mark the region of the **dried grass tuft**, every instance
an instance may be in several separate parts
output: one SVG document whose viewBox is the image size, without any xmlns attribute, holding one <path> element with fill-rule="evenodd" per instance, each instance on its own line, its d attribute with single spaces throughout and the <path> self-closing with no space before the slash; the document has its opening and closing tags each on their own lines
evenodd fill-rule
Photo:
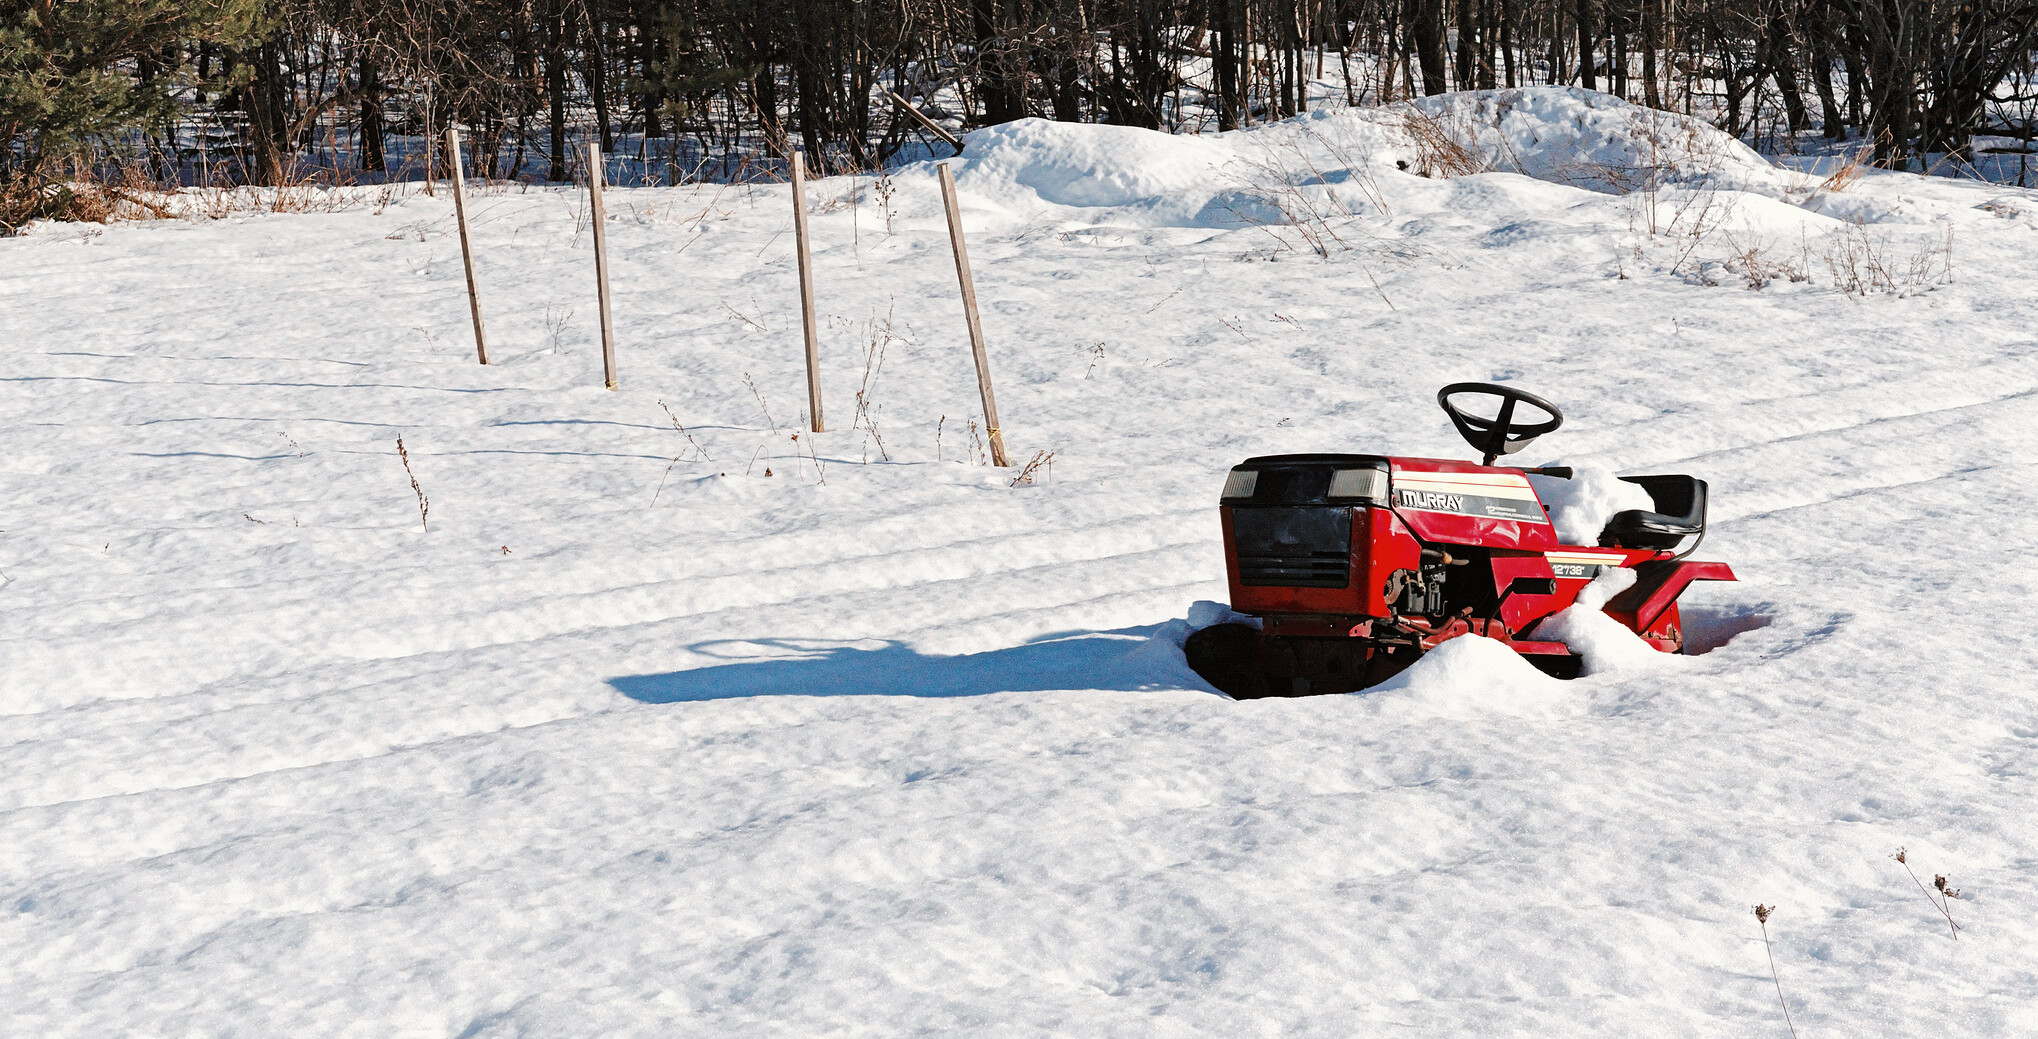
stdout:
<svg viewBox="0 0 2038 1039">
<path fill-rule="evenodd" d="M 1490 171 L 1494 166 L 1478 147 L 1470 127 L 1454 127 L 1410 104 L 1401 111 L 1401 128 L 1416 149 L 1416 159 L 1411 170 L 1420 176 L 1448 178 L 1474 175 Z"/>
</svg>

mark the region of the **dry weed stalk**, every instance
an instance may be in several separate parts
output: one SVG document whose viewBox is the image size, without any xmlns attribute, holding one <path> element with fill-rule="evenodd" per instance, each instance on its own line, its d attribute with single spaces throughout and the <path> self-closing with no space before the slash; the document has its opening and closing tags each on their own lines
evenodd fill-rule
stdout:
<svg viewBox="0 0 2038 1039">
<path fill-rule="evenodd" d="M 1262 204 L 1278 215 L 1278 220 L 1265 220 L 1248 205 L 1227 206 L 1242 223 L 1259 227 L 1289 249 L 1295 246 L 1270 224 L 1294 232 L 1311 251 L 1322 257 L 1353 248 L 1337 228 L 1341 225 L 1348 227 L 1362 215 L 1339 195 L 1332 174 L 1357 185 L 1369 206 L 1383 215 L 1388 212 L 1385 200 L 1371 173 L 1371 165 L 1362 155 L 1355 159 L 1344 146 L 1312 128 L 1304 132 L 1307 140 L 1325 149 L 1338 168 L 1327 172 L 1312 158 L 1300 139 L 1290 137 L 1280 144 L 1266 148 L 1264 160 L 1239 160 L 1249 173 L 1239 178 L 1241 201 Z"/>
<path fill-rule="evenodd" d="M 1054 455 L 1051 451 L 1039 450 L 1012 480 L 1010 487 L 1034 486 L 1037 477 L 1041 476 L 1043 468 L 1045 478 L 1050 481 Z"/>
<path fill-rule="evenodd" d="M 1729 256 L 1721 266 L 1726 270 L 1740 277 L 1751 291 L 1765 288 L 1779 277 L 1795 284 L 1809 281 L 1808 265 L 1803 254 L 1794 263 L 1790 258 L 1771 259 L 1769 246 L 1759 239 L 1744 245 L 1730 233 L 1725 235 L 1729 248 Z"/>
<path fill-rule="evenodd" d="M 1681 239 L 1670 269 L 1673 274 L 1682 272 L 1684 266 L 1709 239 L 1711 235 L 1725 225 L 1734 211 L 1735 202 L 1730 198 L 1722 202 L 1717 191 L 1707 188 L 1692 193 L 1678 205 L 1664 233 Z M 1696 213 L 1690 212 L 1694 206 L 1698 207 Z M 1687 214 L 1692 218 L 1685 224 Z"/>
<path fill-rule="evenodd" d="M 1088 365 L 1083 379 L 1088 380 L 1098 367 L 1104 363 L 1106 355 L 1106 343 L 1101 340 L 1096 342 L 1085 350 L 1088 358 Z"/>
<path fill-rule="evenodd" d="M 1844 192 L 1861 178 L 1866 168 L 1866 161 L 1871 158 L 1874 148 L 1873 142 L 1865 142 L 1859 149 L 1847 157 L 1845 161 L 1828 176 L 1817 185 L 1815 191 L 1836 192 Z"/>
<path fill-rule="evenodd" d="M 429 501 L 422 489 L 411 467 L 402 437 L 398 435 L 396 439 L 396 446 L 402 463 L 410 482 L 411 487 L 417 498 L 420 512 L 421 526 L 428 532 Z"/>
<path fill-rule="evenodd" d="M 719 305 L 737 319 L 761 331 L 768 332 L 771 331 L 760 323 L 732 307 L 724 301 L 720 301 Z"/>
<path fill-rule="evenodd" d="M 872 192 L 876 198 L 883 218 L 887 235 L 893 234 L 893 221 L 895 214 L 895 208 L 892 201 L 896 186 L 887 168 L 881 166 L 875 171 Z"/>
<path fill-rule="evenodd" d="M 1827 237 L 1824 257 L 1835 286 L 1846 294 L 1866 296 L 1877 292 L 1907 296 L 1952 279 L 1953 230 L 1948 228 L 1939 244 L 1924 246 L 1907 256 L 1898 258 L 1890 256 L 1890 241 L 1887 235 L 1871 236 L 1864 221 L 1853 220 Z"/>
<path fill-rule="evenodd" d="M 1725 158 L 1716 140 L 1703 134 L 1697 124 L 1684 120 L 1674 142 L 1664 124 L 1668 114 L 1653 111 L 1631 117 L 1631 128 L 1647 145 L 1647 154 L 1637 167 L 1623 171 L 1601 166 L 1597 171 L 1617 190 L 1636 199 L 1644 218 L 1648 236 L 1683 237 L 1686 241 L 1672 266 L 1673 273 L 1680 272 L 1685 261 L 1732 216 L 1735 207 L 1731 200 L 1722 203 L 1713 184 Z M 1663 218 L 1663 193 L 1674 181 L 1704 185 L 1684 192 L 1672 208 L 1667 223 Z M 1691 160 L 1682 168 L 1670 160 L 1670 155 L 1683 155 Z"/>
<path fill-rule="evenodd" d="M 746 372 L 742 374 L 746 385 L 751 391 L 774 434 L 780 433 L 780 429 L 770 414 L 766 405 L 750 374 Z"/>
<path fill-rule="evenodd" d="M 1791 1020 L 1780 983 L 1780 977 L 1774 959 L 1772 946 L 1766 930 L 1766 921 L 1775 907 L 1758 903 L 1752 908 L 1761 928 L 1764 944 L 1772 971 L 1772 977 L 1786 1021 L 1787 1027 L 1792 1037 L 1796 1039 L 1794 1024 Z"/>
<path fill-rule="evenodd" d="M 713 461 L 684 427 L 661 398 L 657 403 L 667 415 L 673 427 L 686 441 L 693 451 L 699 455 L 702 460 Z M 668 465 L 654 494 L 652 503 L 653 508 L 662 494 L 662 489 L 672 470 L 686 455 L 683 451 L 674 456 Z"/>
<path fill-rule="evenodd" d="M 889 455 L 875 421 L 875 415 L 882 407 L 874 403 L 874 390 L 882 369 L 887 347 L 902 340 L 895 333 L 892 310 L 888 309 L 882 318 L 873 317 L 865 327 L 865 362 L 860 386 L 855 396 L 856 403 L 852 429 L 862 427 L 878 448 L 883 461 L 889 461 Z"/>
<path fill-rule="evenodd" d="M 806 440 L 807 458 L 815 466 L 817 477 L 817 484 L 825 484 L 825 469 L 815 450 L 812 435 Z M 797 467 L 800 460 L 799 449 L 801 445 L 801 437 L 798 432 L 789 434 L 794 450 L 794 455 Z M 766 475 L 770 475 L 769 469 Z"/>
<path fill-rule="evenodd" d="M 544 322 L 547 334 L 548 352 L 556 355 L 563 353 L 562 344 L 565 331 L 574 313 L 573 307 L 567 307 L 562 310 L 552 305 L 547 305 L 544 315 Z"/>
<path fill-rule="evenodd" d="M 1953 939 L 1958 940 L 1960 927 L 1950 915 L 1950 905 L 1943 899 L 1956 899 L 1960 897 L 1958 889 L 1949 888 L 1946 875 L 1935 875 L 1935 888 L 1942 894 L 1942 899 L 1935 900 L 1908 863 L 1906 850 L 1900 847 L 1892 857 L 1904 867 L 1928 902 L 1947 920 Z"/>
</svg>

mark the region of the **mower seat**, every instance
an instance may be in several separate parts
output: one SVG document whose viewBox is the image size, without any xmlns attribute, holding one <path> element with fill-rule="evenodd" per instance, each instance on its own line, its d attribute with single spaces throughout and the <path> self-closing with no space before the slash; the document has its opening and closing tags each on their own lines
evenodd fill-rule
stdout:
<svg viewBox="0 0 2038 1039">
<path fill-rule="evenodd" d="M 1686 475 L 1658 475 L 1619 478 L 1641 487 L 1652 499 L 1656 511 L 1631 510 L 1614 513 L 1603 529 L 1598 542 L 1601 546 L 1634 549 L 1668 550 L 1676 547 L 1685 537 L 1703 534 L 1706 518 L 1707 484 L 1703 481 Z"/>
</svg>

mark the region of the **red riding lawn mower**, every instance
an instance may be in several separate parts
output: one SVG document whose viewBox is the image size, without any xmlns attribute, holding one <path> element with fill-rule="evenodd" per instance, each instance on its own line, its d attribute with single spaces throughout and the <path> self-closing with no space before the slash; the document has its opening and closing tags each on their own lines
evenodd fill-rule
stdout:
<svg viewBox="0 0 2038 1039">
<path fill-rule="evenodd" d="M 1261 623 L 1223 623 L 1194 632 L 1184 645 L 1189 666 L 1218 689 L 1236 698 L 1351 692 L 1385 681 L 1449 638 L 1475 633 L 1501 642 L 1547 673 L 1566 678 L 1579 675 L 1582 661 L 1565 643 L 1534 638 L 1537 623 L 1570 606 L 1592 579 L 1614 567 L 1634 570 L 1633 584 L 1606 602 L 1603 611 L 1664 653 L 1684 652 L 1677 598 L 1693 580 L 1735 580 L 1726 563 L 1686 561 L 1705 533 L 1706 483 L 1684 475 L 1620 477 L 1644 490 L 1655 508 L 1614 513 L 1592 546 L 1563 545 L 1527 474 L 1569 480 L 1571 469 L 1496 467 L 1491 463 L 1561 426 L 1561 412 L 1541 397 L 1503 385 L 1461 383 L 1443 387 L 1437 400 L 1465 439 L 1485 456 L 1481 463 L 1361 454 L 1299 454 L 1250 458 L 1230 471 L 1220 504 L 1232 609 Z M 1458 401 L 1476 394 L 1500 398 L 1493 418 L 1469 413 Z M 1516 417 L 1522 404 L 1545 414 L 1532 422 Z"/>
</svg>

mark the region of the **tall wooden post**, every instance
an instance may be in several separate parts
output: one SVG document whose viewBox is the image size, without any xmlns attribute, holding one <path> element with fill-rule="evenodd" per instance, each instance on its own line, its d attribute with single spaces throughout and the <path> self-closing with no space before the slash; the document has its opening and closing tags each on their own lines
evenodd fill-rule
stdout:
<svg viewBox="0 0 2038 1039">
<path fill-rule="evenodd" d="M 811 431 L 818 433 L 825 431 L 822 410 L 822 398 L 818 372 L 817 324 L 814 296 L 811 255 L 805 194 L 805 177 L 803 152 L 795 148 L 791 153 L 791 175 L 798 272 L 800 286 Z"/>
<path fill-rule="evenodd" d="M 609 284 L 606 260 L 605 233 L 605 217 L 602 200 L 603 158 L 598 140 L 588 143 L 588 173 L 596 266 L 605 386 L 612 391 L 618 386 Z"/>
<path fill-rule="evenodd" d="M 445 142 L 452 179 L 457 221 L 470 303 L 470 309 L 479 363 L 483 365 L 489 364 L 484 323 L 479 301 L 473 249 L 471 245 L 467 209 L 465 201 L 463 163 L 457 129 L 449 126 L 445 132 Z"/>
<path fill-rule="evenodd" d="M 949 163 L 945 162 L 938 167 L 954 258 L 964 305 L 986 423 L 993 464 L 1002 468 L 1009 464 L 1007 458 L 994 397 L 971 271 L 969 264 L 953 174 Z"/>
</svg>

